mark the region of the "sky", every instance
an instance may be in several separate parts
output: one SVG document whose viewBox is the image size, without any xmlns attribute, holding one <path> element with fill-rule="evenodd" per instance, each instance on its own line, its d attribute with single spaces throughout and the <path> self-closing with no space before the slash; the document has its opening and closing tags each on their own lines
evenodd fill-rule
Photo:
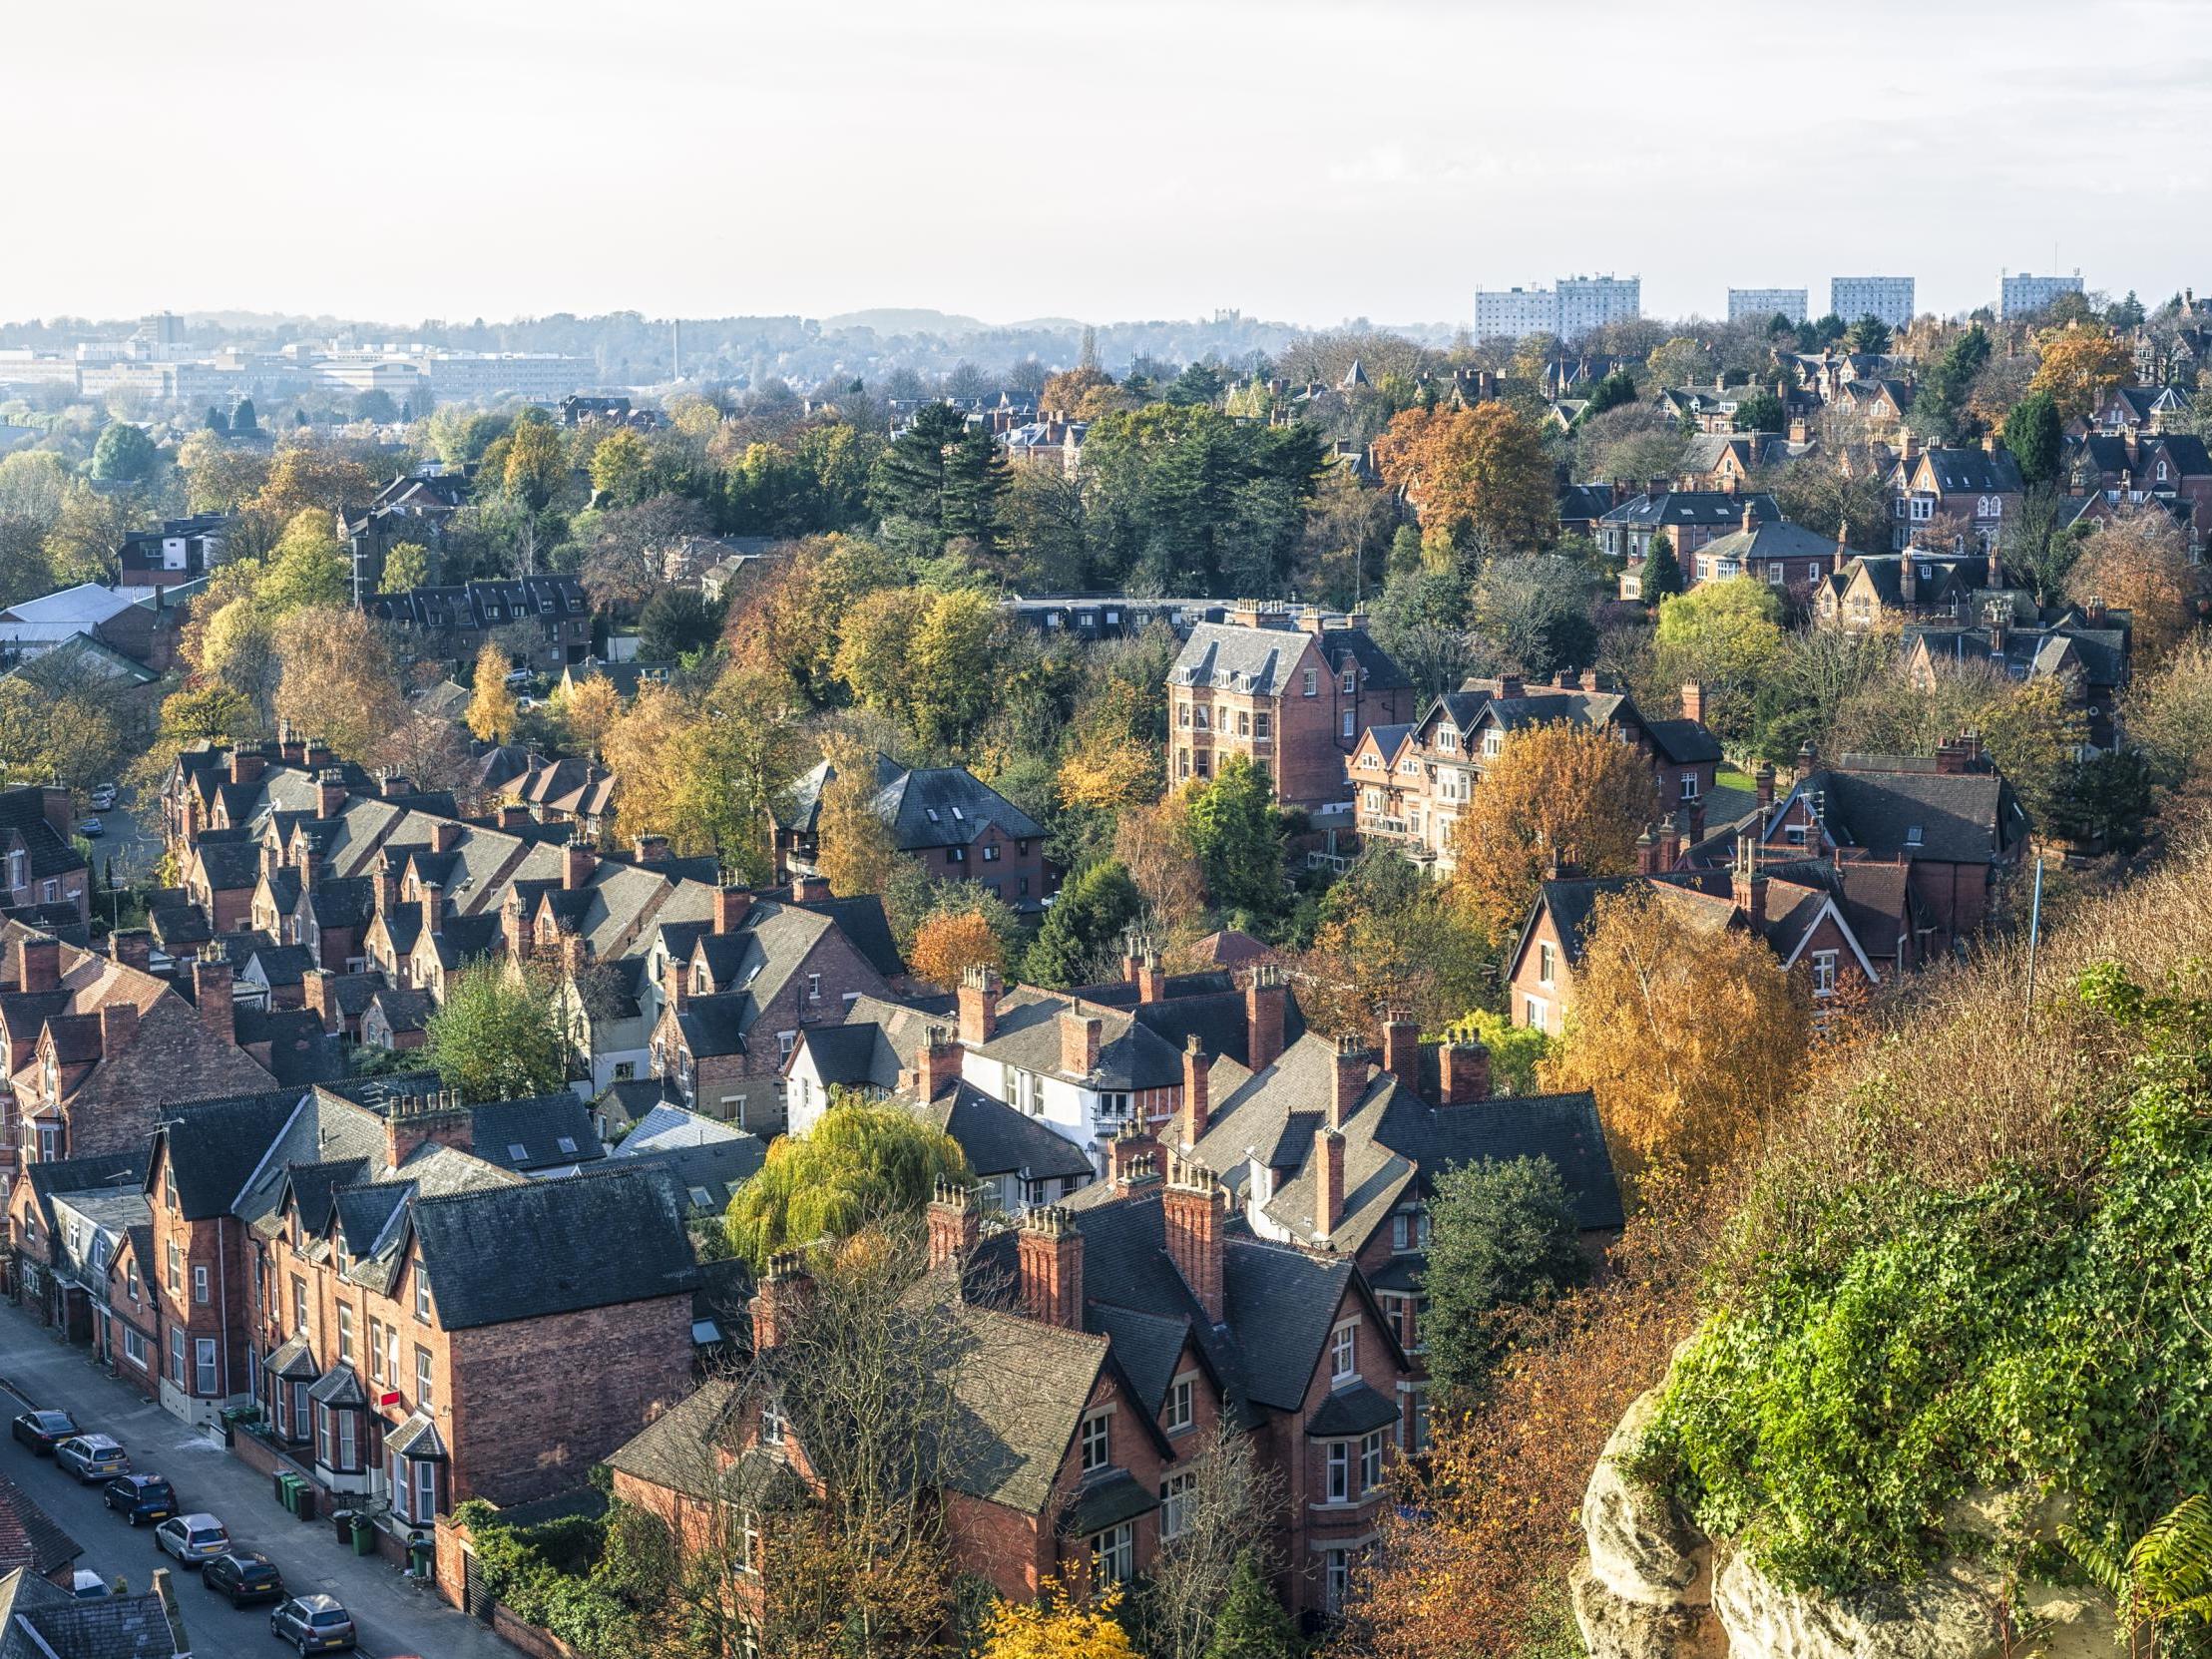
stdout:
<svg viewBox="0 0 2212 1659">
<path fill-rule="evenodd" d="M 2212 281 L 2212 148 L 2202 141 L 2212 75 L 2211 0 L 1864 0 L 1854 7 L 1649 0 L 1065 0 L 1033 5 L 731 0 L 229 0 L 9 7 L 8 234 L 0 239 L 0 319 L 223 308 L 400 321 L 634 309 L 658 317 L 925 306 L 997 320 L 1185 318 L 1227 307 L 1289 323 L 1469 321 L 1474 291 L 1579 272 L 1641 274 L 1646 315 L 1722 314 L 1727 286 L 1808 286 L 1821 310 L 1830 274 L 1914 274 L 1921 309 L 1960 311 L 1993 297 L 2000 268 L 2082 271 L 2089 286 L 2155 299 Z"/>
</svg>

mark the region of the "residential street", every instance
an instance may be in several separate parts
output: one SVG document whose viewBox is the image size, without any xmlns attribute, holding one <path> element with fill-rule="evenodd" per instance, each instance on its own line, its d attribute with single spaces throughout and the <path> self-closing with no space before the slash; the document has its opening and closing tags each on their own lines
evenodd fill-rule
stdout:
<svg viewBox="0 0 2212 1659">
<path fill-rule="evenodd" d="M 334 1594 L 353 1614 L 361 1634 L 359 1652 L 371 1659 L 513 1659 L 515 1649 L 379 1557 L 359 1558 L 340 1548 L 328 1518 L 302 1524 L 276 1505 L 267 1479 L 228 1454 L 221 1442 L 198 1435 L 154 1404 L 105 1376 L 81 1349 L 67 1347 L 12 1304 L 0 1305 L 0 1414 L 11 1418 L 26 1406 L 69 1410 L 83 1427 L 110 1433 L 126 1445 L 136 1469 L 169 1476 L 185 1509 L 217 1513 L 240 1547 L 267 1553 L 292 1591 Z M 270 1634 L 265 1606 L 237 1610 L 199 1589 L 197 1573 L 176 1568 L 154 1545 L 152 1527 L 131 1528 L 103 1507 L 99 1485 L 82 1485 L 10 1439 L 0 1443 L 0 1465 L 86 1549 L 79 1564 L 144 1591 L 156 1566 L 171 1564 L 196 1659 L 265 1659 L 281 1650 Z"/>
</svg>

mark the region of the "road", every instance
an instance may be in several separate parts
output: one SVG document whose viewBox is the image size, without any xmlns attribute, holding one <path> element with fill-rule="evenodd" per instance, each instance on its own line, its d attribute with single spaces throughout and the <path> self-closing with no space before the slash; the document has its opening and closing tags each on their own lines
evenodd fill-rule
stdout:
<svg viewBox="0 0 2212 1659">
<path fill-rule="evenodd" d="M 130 1451 L 135 1468 L 168 1476 L 186 1510 L 209 1510 L 222 1519 L 238 1546 L 268 1554 L 292 1591 L 333 1594 L 355 1615 L 366 1659 L 515 1659 L 515 1650 L 380 1557 L 357 1557 L 339 1547 L 331 1521 L 299 1522 L 275 1503 L 270 1481 L 230 1455 L 220 1440 L 205 1437 L 105 1374 L 83 1349 L 67 1346 L 11 1303 L 0 1302 L 0 1416 L 11 1418 L 26 1407 L 68 1410 L 83 1427 L 112 1434 Z M 143 1592 L 157 1566 L 171 1565 L 196 1659 L 272 1659 L 284 1651 L 269 1633 L 265 1606 L 236 1610 L 199 1588 L 197 1572 L 180 1569 L 155 1547 L 151 1527 L 132 1528 L 104 1508 L 99 1485 L 86 1486 L 8 1438 L 0 1441 L 0 1466 L 86 1549 L 78 1564 Z"/>
</svg>

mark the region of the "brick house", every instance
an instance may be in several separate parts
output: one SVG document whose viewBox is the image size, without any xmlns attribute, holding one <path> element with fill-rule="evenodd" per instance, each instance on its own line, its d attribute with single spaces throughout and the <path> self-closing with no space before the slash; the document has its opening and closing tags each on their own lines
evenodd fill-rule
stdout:
<svg viewBox="0 0 2212 1659">
<path fill-rule="evenodd" d="M 208 916 L 212 930 L 219 935 L 244 931 L 252 927 L 255 895 L 261 880 L 262 852 L 247 829 L 239 828 L 205 830 L 188 850 L 180 865 L 181 880 L 188 899 Z"/>
<path fill-rule="evenodd" d="M 124 1151 L 29 1164 L 7 1194 L 8 1288 L 14 1299 L 44 1325 L 77 1330 L 80 1341 L 88 1338 L 90 1300 L 76 1277 L 63 1271 L 66 1261 L 63 1217 L 56 1208 L 58 1199 L 81 1193 L 136 1192 L 144 1179 L 145 1153 L 143 1147 Z"/>
<path fill-rule="evenodd" d="M 1747 576 L 1804 601 L 1855 555 L 1846 545 L 1782 520 L 1761 518 L 1747 504 L 1736 531 L 1712 539 L 1680 562 L 1686 587 Z M 1633 564 L 1621 573 L 1619 591 L 1621 600 L 1641 600 L 1642 566 Z"/>
<path fill-rule="evenodd" d="M 1693 683 L 1683 686 L 1681 718 L 1650 718 L 1607 675 L 1561 670 L 1555 684 L 1528 683 L 1519 676 L 1467 680 L 1459 691 L 1436 697 L 1415 723 L 1403 729 L 1390 753 L 1383 752 L 1389 730 L 1356 747 L 1346 764 L 1353 795 L 1355 825 L 1362 837 L 1391 845 L 1445 875 L 1455 867 L 1452 836 L 1485 771 L 1515 733 L 1558 721 L 1612 732 L 1650 760 L 1659 798 L 1668 805 L 1697 803 L 1713 791 L 1721 747 L 1702 724 L 1704 689 Z"/>
<path fill-rule="evenodd" d="M 1900 636 L 1903 670 L 1911 684 L 1933 689 L 1938 663 L 1982 663 L 2011 679 L 2059 678 L 2066 687 L 2068 699 L 2084 716 L 2089 745 L 2110 750 L 2117 739 L 2117 702 L 2128 681 L 2131 652 L 2130 617 L 2093 602 L 2034 615 L 2026 621 L 2000 602 L 1992 604 L 1979 620 L 1956 625 L 1912 624 Z"/>
<path fill-rule="evenodd" d="M 1685 575 L 1692 569 L 1692 556 L 1710 542 L 1741 531 L 1748 517 L 1756 522 L 1780 523 L 1784 516 L 1770 494 L 1740 495 L 1728 490 L 1667 490 L 1660 479 L 1652 490 L 1627 499 L 1608 512 L 1598 521 L 1598 543 L 1607 557 L 1621 561 L 1629 568 L 1639 568 L 1649 557 L 1653 537 L 1663 533 Z"/>
<path fill-rule="evenodd" d="M 2072 495 L 2100 495 L 2108 507 L 2156 503 L 2167 507 L 2197 550 L 2212 520 L 2212 456 L 2202 438 L 2191 433 L 2091 434 L 2067 442 L 2060 468 Z"/>
<path fill-rule="evenodd" d="M 358 604 L 366 614 L 396 630 L 403 652 L 414 660 L 473 661 L 486 641 L 496 638 L 520 663 L 540 672 L 554 672 L 591 654 L 591 624 L 589 598 L 576 577 L 540 574 L 517 579 L 477 581 L 450 587 L 422 587 L 398 593 L 362 595 Z"/>
<path fill-rule="evenodd" d="M 74 909 L 80 922 L 90 921 L 89 862 L 73 845 L 74 822 L 69 790 L 57 787 L 26 786 L 0 790 L 0 908 L 10 911 L 63 904 Z"/>
<path fill-rule="evenodd" d="M 1866 633 L 1914 622 L 1958 621 L 1980 614 L 1985 594 L 2005 592 L 1995 555 L 1955 555 L 1947 550 L 1915 549 L 1909 551 L 1857 556 L 1820 586 L 1813 599 L 1814 618 L 1823 624 Z"/>
<path fill-rule="evenodd" d="M 1369 726 L 1401 723 L 1414 718 L 1416 690 L 1402 668 L 1373 640 L 1361 617 L 1337 618 L 1262 605 L 1232 607 L 1225 622 L 1196 624 L 1168 674 L 1170 784 L 1212 777 L 1227 756 L 1243 755 L 1268 777 L 1277 800 L 1287 806 L 1321 807 L 1344 799 L 1344 761 Z"/>
<path fill-rule="evenodd" d="M 2194 405 L 2193 393 L 2178 385 L 2133 385 L 2114 387 L 2108 390 L 2092 418 L 2095 429 L 2108 434 L 2131 438 L 2160 435 L 2170 430 L 2185 428 Z"/>
<path fill-rule="evenodd" d="M 1991 438 L 1981 449 L 1921 447 L 1917 436 L 1907 432 L 1886 481 L 1891 503 L 1893 552 L 1924 545 L 1932 534 L 1948 541 L 1948 551 L 1961 555 L 1987 554 L 1995 548 L 2005 522 L 2017 512 L 2025 490 L 2015 460 Z"/>
<path fill-rule="evenodd" d="M 1037 913 L 1058 888 L 1061 873 L 1045 857 L 1046 830 L 1030 815 L 960 766 L 908 769 L 878 753 L 870 808 L 887 825 L 895 851 L 918 861 L 935 879 L 974 881 L 1021 913 Z M 768 811 L 774 878 L 779 881 L 817 874 L 822 796 L 837 774 L 826 759 L 802 776 Z"/>
<path fill-rule="evenodd" d="M 159 1401 L 162 1362 L 153 1224 L 131 1226 L 109 1266 L 107 1298 L 108 1321 L 107 1350 L 119 1378 L 152 1400 Z"/>
</svg>

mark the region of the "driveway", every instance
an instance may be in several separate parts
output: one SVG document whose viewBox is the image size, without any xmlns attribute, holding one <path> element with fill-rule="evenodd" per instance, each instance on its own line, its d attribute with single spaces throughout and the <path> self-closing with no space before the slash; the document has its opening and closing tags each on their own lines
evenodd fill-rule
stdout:
<svg viewBox="0 0 2212 1659">
<path fill-rule="evenodd" d="M 335 1595 L 355 1615 L 366 1659 L 514 1659 L 516 1650 L 379 1557 L 357 1557 L 340 1547 L 329 1519 L 300 1523 L 275 1503 L 270 1481 L 230 1455 L 220 1440 L 200 1435 L 93 1364 L 85 1350 L 65 1345 L 11 1303 L 0 1305 L 0 1417 L 28 1408 L 68 1410 L 82 1426 L 113 1434 L 130 1452 L 135 1468 L 168 1475 L 184 1508 L 220 1515 L 239 1546 L 268 1554 L 292 1591 Z M 273 1659 L 284 1651 L 269 1634 L 266 1608 L 231 1609 L 154 1547 L 151 1527 L 131 1528 L 103 1507 L 99 1486 L 85 1486 L 8 1438 L 0 1441 L 0 1466 L 86 1549 L 78 1564 L 143 1592 L 156 1566 L 171 1565 L 196 1659 Z"/>
</svg>

